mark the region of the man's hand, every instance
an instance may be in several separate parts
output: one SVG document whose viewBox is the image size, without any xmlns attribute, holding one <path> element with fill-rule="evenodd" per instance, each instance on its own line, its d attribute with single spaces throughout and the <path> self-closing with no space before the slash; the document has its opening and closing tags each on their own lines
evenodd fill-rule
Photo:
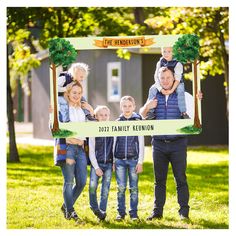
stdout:
<svg viewBox="0 0 236 236">
<path fill-rule="evenodd" d="M 143 165 L 139 163 L 136 165 L 136 173 L 138 174 L 142 172 L 143 170 Z"/>
<path fill-rule="evenodd" d="M 103 175 L 103 171 L 99 168 L 95 170 L 97 176 L 99 176 L 99 177 Z"/>
<path fill-rule="evenodd" d="M 148 110 L 152 109 L 157 107 L 157 103 L 158 103 L 157 99 L 154 99 L 147 101 L 145 105 L 145 108 Z"/>
<path fill-rule="evenodd" d="M 199 91 L 196 96 L 199 100 L 202 100 L 203 98 L 203 93 L 200 91 Z"/>
</svg>

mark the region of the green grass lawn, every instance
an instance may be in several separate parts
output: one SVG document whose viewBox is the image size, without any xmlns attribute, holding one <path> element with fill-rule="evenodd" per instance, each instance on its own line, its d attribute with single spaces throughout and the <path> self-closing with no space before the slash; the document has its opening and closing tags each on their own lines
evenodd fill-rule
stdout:
<svg viewBox="0 0 236 236">
<path fill-rule="evenodd" d="M 89 208 L 88 189 L 89 178 L 88 178 L 86 187 L 76 203 L 75 208 L 79 216 L 83 219 L 83 223 L 77 224 L 73 221 L 69 221 L 65 220 L 60 210 L 63 201 L 62 190 L 63 178 L 59 167 L 54 166 L 52 157 L 53 147 L 42 147 L 22 145 L 18 145 L 19 151 L 21 158 L 21 163 L 7 163 L 7 229 L 123 229 L 141 228 L 148 229 L 167 229 L 176 228 L 203 229 L 207 228 L 216 229 L 220 228 L 227 229 L 229 220 L 228 207 L 228 148 L 209 148 L 205 147 L 193 148 L 189 148 L 188 153 L 188 169 L 187 173 L 190 192 L 190 222 L 183 222 L 179 220 L 175 185 L 171 169 L 169 171 L 167 186 L 167 199 L 164 211 L 164 218 L 161 220 L 155 220 L 149 223 L 145 220 L 152 210 L 153 204 L 153 184 L 154 180 L 151 153 L 151 148 L 146 148 L 144 171 L 140 176 L 139 183 L 139 215 L 141 222 L 135 223 L 130 221 L 128 216 L 123 222 L 117 222 L 114 220 L 117 214 L 116 207 L 116 188 L 115 175 L 112 179 L 111 188 L 108 204 L 108 214 L 106 222 L 98 222 Z M 127 203 L 129 203 L 128 195 L 129 191 L 126 191 Z"/>
</svg>

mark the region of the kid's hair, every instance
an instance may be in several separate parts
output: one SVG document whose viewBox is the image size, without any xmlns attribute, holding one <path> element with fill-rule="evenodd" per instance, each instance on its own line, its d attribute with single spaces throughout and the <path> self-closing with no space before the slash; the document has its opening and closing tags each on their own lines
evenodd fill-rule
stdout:
<svg viewBox="0 0 236 236">
<path fill-rule="evenodd" d="M 66 91 L 64 93 L 64 97 L 68 103 L 70 101 L 69 98 L 69 94 L 73 87 L 77 86 L 82 89 L 81 90 L 83 93 L 83 88 L 81 84 L 77 81 L 74 81 L 72 82 L 66 86 Z M 81 106 L 81 101 L 80 101 L 75 105 L 77 106 Z"/>
<path fill-rule="evenodd" d="M 132 96 L 126 95 L 127 96 L 123 96 L 120 101 L 120 105 L 123 103 L 121 102 L 128 101 L 129 101 L 133 103 L 134 106 L 135 104 L 135 100 Z"/>
<path fill-rule="evenodd" d="M 96 107 L 94 111 L 95 117 L 99 111 L 103 110 L 107 110 L 110 116 L 110 110 L 107 106 L 103 105 L 100 105 Z"/>
<path fill-rule="evenodd" d="M 77 70 L 81 70 L 85 72 L 86 74 L 86 79 L 89 73 L 89 66 L 87 64 L 83 63 L 73 63 L 69 69 L 68 71 L 72 76 L 72 78 L 74 78 Z"/>
</svg>

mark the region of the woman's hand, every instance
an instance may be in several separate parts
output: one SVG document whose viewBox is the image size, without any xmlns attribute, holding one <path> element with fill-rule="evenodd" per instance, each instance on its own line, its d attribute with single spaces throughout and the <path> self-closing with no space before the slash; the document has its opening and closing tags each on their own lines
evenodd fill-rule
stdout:
<svg viewBox="0 0 236 236">
<path fill-rule="evenodd" d="M 82 101 L 81 104 L 81 108 L 84 109 L 88 110 L 92 116 L 94 115 L 94 111 L 92 106 L 86 102 L 84 101 Z"/>
</svg>

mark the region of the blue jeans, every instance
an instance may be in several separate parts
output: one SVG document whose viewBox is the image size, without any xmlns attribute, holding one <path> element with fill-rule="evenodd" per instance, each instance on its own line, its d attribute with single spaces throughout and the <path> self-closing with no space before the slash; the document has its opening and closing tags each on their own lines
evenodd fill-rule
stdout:
<svg viewBox="0 0 236 236">
<path fill-rule="evenodd" d="M 112 163 L 105 164 L 99 163 L 99 166 L 103 172 L 103 176 L 101 177 L 97 176 L 94 168 L 91 166 L 90 176 L 89 195 L 90 203 L 90 207 L 95 211 L 100 209 L 102 212 L 106 212 L 108 198 L 110 187 L 111 180 L 112 176 Z M 102 184 L 101 188 L 100 203 L 98 207 L 97 195 L 97 191 L 98 183 L 100 178 L 102 178 Z"/>
<path fill-rule="evenodd" d="M 87 174 L 87 162 L 85 154 L 83 148 L 77 145 L 68 144 L 67 147 L 67 154 L 66 158 L 75 160 L 75 164 L 70 164 L 64 163 L 61 167 L 62 172 L 64 177 L 64 182 L 63 191 L 64 203 L 68 212 L 72 211 L 73 210 L 73 206 L 77 199 L 80 195 L 86 184 Z M 74 178 L 75 180 L 75 185 L 74 182 Z"/>
<path fill-rule="evenodd" d="M 180 82 L 176 89 L 178 102 L 179 109 L 181 113 L 185 113 L 186 111 L 185 93 L 185 91 L 184 82 Z"/>
<path fill-rule="evenodd" d="M 138 174 L 137 174 L 135 169 L 138 162 L 138 160 L 131 159 L 127 160 L 124 160 L 116 159 L 115 163 L 116 181 L 117 179 L 118 191 L 117 195 L 118 201 L 118 207 L 117 209 L 120 215 L 122 216 L 126 215 L 125 197 L 125 193 L 127 185 L 127 175 L 128 173 L 129 180 L 130 200 L 130 209 L 129 213 L 131 217 L 137 217 L 138 196 Z"/>
<path fill-rule="evenodd" d="M 179 213 L 184 215 L 188 215 L 189 209 L 189 204 L 188 206 L 189 198 L 189 192 L 186 175 L 187 157 L 187 138 L 183 137 L 171 142 L 166 142 L 159 140 L 153 139 L 152 141 L 154 174 L 155 176 L 155 190 L 154 213 L 162 215 L 163 213 L 163 209 L 166 199 L 166 183 L 168 171 L 168 166 L 171 162 L 172 169 L 174 176 L 176 184 L 177 194 L 179 206 L 180 206 Z"/>
</svg>

